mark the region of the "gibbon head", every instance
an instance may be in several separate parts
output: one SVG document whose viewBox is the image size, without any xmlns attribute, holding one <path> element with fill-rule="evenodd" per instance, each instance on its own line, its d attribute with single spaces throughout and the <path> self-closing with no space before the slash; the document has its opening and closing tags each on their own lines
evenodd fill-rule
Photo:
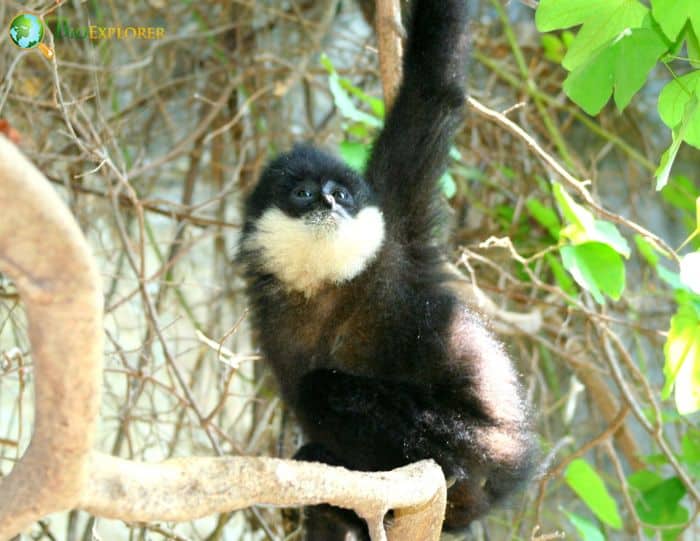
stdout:
<svg viewBox="0 0 700 541">
<path fill-rule="evenodd" d="M 243 247 L 248 253 L 253 254 L 260 269 L 273 274 L 290 290 L 300 291 L 309 296 L 324 286 L 342 283 L 352 279 L 363 271 L 376 255 L 384 240 L 384 220 L 371 188 L 360 175 L 335 158 L 313 147 L 297 146 L 291 152 L 281 155 L 268 165 L 247 201 Z"/>
</svg>

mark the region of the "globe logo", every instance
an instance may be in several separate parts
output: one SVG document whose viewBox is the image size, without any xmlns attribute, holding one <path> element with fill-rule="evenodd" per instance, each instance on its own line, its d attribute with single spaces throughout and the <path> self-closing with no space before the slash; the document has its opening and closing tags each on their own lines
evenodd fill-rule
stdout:
<svg viewBox="0 0 700 541">
<path fill-rule="evenodd" d="M 51 58 L 54 52 L 41 42 L 44 36 L 44 27 L 40 18 L 36 15 L 29 13 L 21 13 L 14 17 L 9 26 L 9 35 L 13 43 L 20 48 L 25 49 L 30 49 L 38 47 L 47 58 Z"/>
</svg>

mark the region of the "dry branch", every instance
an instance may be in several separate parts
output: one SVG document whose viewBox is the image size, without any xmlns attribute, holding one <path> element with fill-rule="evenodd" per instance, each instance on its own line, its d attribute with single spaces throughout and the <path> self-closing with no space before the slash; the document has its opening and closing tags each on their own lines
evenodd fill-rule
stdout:
<svg viewBox="0 0 700 541">
<path fill-rule="evenodd" d="M 389 110 L 396 96 L 401 78 L 402 42 L 403 27 L 401 21 L 401 12 L 399 0 L 377 0 L 376 4 L 375 21 L 379 54 L 380 68 L 380 73 L 386 110 Z"/>
<path fill-rule="evenodd" d="M 658 249 L 669 257 L 678 259 L 676 253 L 663 239 L 632 221 L 606 209 L 596 202 L 587 188 L 586 183 L 579 180 L 571 174 L 553 157 L 542 148 L 533 137 L 503 114 L 487 107 L 472 97 L 468 97 L 467 102 L 477 113 L 502 126 L 519 138 L 550 168 L 557 173 L 567 186 L 574 190 L 582 200 L 599 215 L 613 222 L 623 225 L 641 235 L 647 240 L 655 245 Z"/>
<path fill-rule="evenodd" d="M 359 473 L 318 463 L 309 463 L 270 458 L 248 457 L 192 457 L 168 460 L 159 464 L 144 464 L 93 452 L 91 459 L 90 483 L 83 491 L 80 507 L 95 515 L 135 522 L 191 520 L 214 513 L 226 512 L 258 504 L 291 506 L 327 503 L 354 509 L 369 522 L 379 523 L 389 509 L 400 508 L 403 514 L 414 515 L 410 525 L 414 529 L 422 522 L 431 527 L 435 539 L 439 538 L 444 502 L 444 478 L 441 470 L 433 461 L 423 461 L 388 472 Z M 390 534 L 391 539 L 430 539 L 430 536 L 397 537 Z"/>
<path fill-rule="evenodd" d="M 26 528 L 42 516 L 52 512 L 72 507 L 77 493 L 85 483 L 88 454 L 93 446 L 95 425 L 98 412 L 102 362 L 102 298 L 99 276 L 85 240 L 73 217 L 41 173 L 4 137 L 0 136 L 0 270 L 13 280 L 26 307 L 34 366 L 35 404 L 35 427 L 31 444 L 22 459 L 0 485 L 0 540 Z"/>
<path fill-rule="evenodd" d="M 212 514 L 240 509 L 258 503 L 285 506 L 327 503 L 353 509 L 367 521 L 374 541 L 387 540 L 382 519 L 388 510 L 395 509 L 397 516 L 387 538 L 396 541 L 427 541 L 439 539 L 446 500 L 445 481 L 440 467 L 432 461 L 425 461 L 388 472 L 355 472 L 322 464 L 253 457 L 189 458 L 174 459 L 158 464 L 137 463 L 92 451 L 99 401 L 102 348 L 102 296 L 99 275 L 87 244 L 74 218 L 43 176 L 6 138 L 0 136 L 0 269 L 14 281 L 26 305 L 35 371 L 35 431 L 28 451 L 0 485 L 0 540 L 8 539 L 49 513 L 78 507 L 99 516 L 131 521 L 185 521 Z"/>
</svg>

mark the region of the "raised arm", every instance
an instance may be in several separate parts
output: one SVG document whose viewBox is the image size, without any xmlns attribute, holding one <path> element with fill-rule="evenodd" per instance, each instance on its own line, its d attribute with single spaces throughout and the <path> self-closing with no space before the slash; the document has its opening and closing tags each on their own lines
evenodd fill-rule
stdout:
<svg viewBox="0 0 700 541">
<path fill-rule="evenodd" d="M 385 126 L 376 141 L 366 172 L 367 178 L 380 195 L 390 232 L 412 241 L 429 241 L 435 225 L 437 181 L 444 172 L 452 137 L 462 118 L 465 88 L 465 65 L 467 53 L 467 11 L 466 0 L 416 0 L 410 18 L 407 47 L 404 58 L 403 78 L 396 101 L 388 115 Z"/>
</svg>

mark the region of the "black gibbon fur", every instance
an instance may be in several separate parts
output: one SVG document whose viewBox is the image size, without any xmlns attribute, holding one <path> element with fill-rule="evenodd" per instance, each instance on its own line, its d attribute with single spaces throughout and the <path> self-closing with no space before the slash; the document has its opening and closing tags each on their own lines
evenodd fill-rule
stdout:
<svg viewBox="0 0 700 541">
<path fill-rule="evenodd" d="M 248 200 L 239 259 L 245 264 L 253 321 L 264 355 L 272 365 L 284 400 L 297 416 L 308 442 L 296 455 L 299 459 L 321 461 L 357 470 L 387 470 L 426 458 L 438 461 L 450 483 L 445 528 L 463 528 L 525 482 L 533 466 L 536 446 L 517 376 L 503 348 L 450 285 L 455 276 L 446 272 L 442 206 L 437 182 L 444 171 L 452 138 L 463 116 L 467 40 L 466 0 L 415 0 L 411 16 L 400 90 L 362 176 L 334 157 L 309 146 L 299 146 L 271 161 Z M 307 540 L 328 541 L 367 538 L 365 526 L 353 513 L 326 506 L 307 509 Z M 341 229 L 345 219 L 362 226 Z"/>
</svg>

